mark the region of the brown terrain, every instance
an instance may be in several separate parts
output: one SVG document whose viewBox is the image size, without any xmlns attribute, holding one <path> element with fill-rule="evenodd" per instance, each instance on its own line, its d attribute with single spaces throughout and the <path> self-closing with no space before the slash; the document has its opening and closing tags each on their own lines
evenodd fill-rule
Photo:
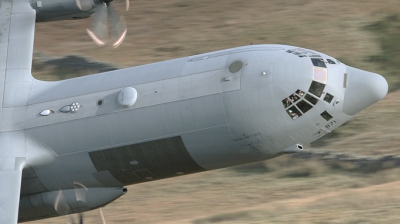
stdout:
<svg viewBox="0 0 400 224">
<path fill-rule="evenodd" d="M 300 155 L 284 156 L 270 161 L 130 186 L 127 194 L 102 209 L 108 223 L 191 223 L 195 224 L 212 223 L 400 223 L 400 151 L 399 124 L 400 100 L 398 68 L 400 61 L 400 28 L 399 21 L 400 9 L 398 1 L 390 0 L 382 2 L 367 0 L 342 1 L 290 0 L 285 1 L 243 0 L 196 1 L 192 0 L 139 0 L 131 2 L 131 10 L 123 14 L 128 24 L 128 36 L 119 48 L 97 47 L 84 32 L 91 19 L 37 24 L 35 41 L 34 76 L 39 79 L 54 80 L 89 74 L 100 71 L 138 65 L 249 44 L 279 43 L 305 47 L 326 53 L 352 66 L 382 74 L 387 78 L 391 90 L 386 98 L 357 115 L 345 125 L 307 147 L 306 152 Z M 98 210 L 85 213 L 85 223 L 101 223 Z M 32 223 L 69 223 L 72 216 L 37 221 Z M 66 59 L 66 65 L 60 66 L 56 64 L 44 65 L 49 58 Z M 77 69 L 87 59 L 97 66 Z M 123 11 L 123 1 L 116 1 L 112 3 Z M 100 68 L 105 63 L 108 67 Z"/>
</svg>

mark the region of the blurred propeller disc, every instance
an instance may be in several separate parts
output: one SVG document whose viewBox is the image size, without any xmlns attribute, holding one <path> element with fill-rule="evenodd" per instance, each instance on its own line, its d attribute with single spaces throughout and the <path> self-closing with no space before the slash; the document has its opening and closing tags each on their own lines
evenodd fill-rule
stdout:
<svg viewBox="0 0 400 224">
<path fill-rule="evenodd" d="M 88 34 L 97 45 L 101 46 L 105 45 L 109 37 L 109 30 L 110 28 L 112 44 L 114 48 L 118 47 L 122 43 L 126 36 L 127 32 L 127 25 L 124 18 L 111 4 L 112 0 L 96 0 L 95 11 L 93 21 L 91 27 L 86 29 Z M 90 10 L 94 6 L 90 3 L 94 1 L 90 0 L 75 0 L 78 8 L 82 10 Z M 129 4 L 129 0 L 126 0 L 126 11 L 128 11 L 130 6 Z"/>
<path fill-rule="evenodd" d="M 89 35 L 97 45 L 101 46 L 105 45 L 106 41 L 108 38 L 108 29 L 107 24 L 108 12 L 106 5 L 103 3 L 99 4 L 97 4 L 95 11 L 92 27 L 90 29 L 86 29 Z"/>
<path fill-rule="evenodd" d="M 109 17 L 110 30 L 112 35 L 113 45 L 114 48 L 116 48 L 122 43 L 126 36 L 127 30 L 127 26 L 125 20 L 123 16 L 118 14 L 116 10 L 110 5 L 108 5 L 107 9 Z"/>
</svg>

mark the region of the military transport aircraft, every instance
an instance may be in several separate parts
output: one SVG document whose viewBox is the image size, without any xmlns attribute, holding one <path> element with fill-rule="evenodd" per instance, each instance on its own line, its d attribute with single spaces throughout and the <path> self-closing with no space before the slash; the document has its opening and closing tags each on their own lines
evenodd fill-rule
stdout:
<svg viewBox="0 0 400 224">
<path fill-rule="evenodd" d="M 54 82 L 46 82 L 34 79 L 31 74 L 35 21 L 59 20 L 88 17 L 95 11 L 109 10 L 108 16 L 100 15 L 89 32 L 96 41 L 107 42 L 105 23 L 99 23 L 109 16 L 117 21 L 111 25 L 117 35 L 112 44 L 119 45 L 126 33 L 126 27 L 107 1 L 100 0 L 0 0 L 0 74 L 1 92 L 0 103 L 0 224 L 8 224 L 82 212 L 102 207 L 126 193 L 124 186 L 269 159 L 288 153 L 294 153 L 303 149 L 302 145 L 312 142 L 343 124 L 360 111 L 383 98 L 388 93 L 387 81 L 380 75 L 350 67 L 325 54 L 306 49 L 283 45 L 252 45 L 214 52 L 78 78 Z"/>
</svg>

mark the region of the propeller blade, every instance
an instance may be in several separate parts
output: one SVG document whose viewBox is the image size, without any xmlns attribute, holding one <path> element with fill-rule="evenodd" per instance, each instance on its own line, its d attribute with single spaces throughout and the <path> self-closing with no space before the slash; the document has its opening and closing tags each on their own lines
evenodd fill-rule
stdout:
<svg viewBox="0 0 400 224">
<path fill-rule="evenodd" d="M 86 203 L 86 198 L 88 190 L 84 185 L 78 182 L 74 182 L 74 186 L 75 196 L 77 201 L 82 201 L 80 202 Z"/>
<path fill-rule="evenodd" d="M 98 210 L 100 211 L 100 215 L 102 220 L 102 224 L 106 224 L 106 220 L 105 219 L 101 208 Z"/>
<path fill-rule="evenodd" d="M 95 6 L 93 1 L 91 0 L 75 0 L 76 2 L 77 7 L 82 11 L 87 11 L 91 10 Z"/>
<path fill-rule="evenodd" d="M 96 8 L 96 12 L 95 12 L 93 21 L 92 26 L 90 29 L 86 29 L 88 34 L 93 40 L 97 45 L 101 46 L 105 45 L 106 41 L 108 38 L 108 28 L 107 24 L 108 12 L 106 5 L 101 3 L 102 4 L 97 4 Z"/>
<path fill-rule="evenodd" d="M 126 0 L 126 11 L 129 11 L 130 5 L 130 1 L 128 0 Z"/>
<path fill-rule="evenodd" d="M 69 212 L 70 208 L 68 204 L 64 198 L 62 191 L 63 190 L 59 190 L 58 194 L 57 195 L 56 199 L 54 203 L 54 207 L 57 213 L 61 215 L 67 215 Z"/>
<path fill-rule="evenodd" d="M 120 14 L 110 5 L 108 5 L 107 9 L 108 11 L 110 28 L 111 34 L 112 32 L 113 47 L 116 48 L 122 43 L 126 36 L 127 30 L 127 26 L 124 17 Z"/>
<path fill-rule="evenodd" d="M 83 215 L 82 213 L 79 213 L 79 224 L 84 224 L 84 220 Z"/>
<path fill-rule="evenodd" d="M 76 0 L 76 4 L 79 9 L 83 11 L 83 9 L 82 4 L 80 0 Z"/>
</svg>

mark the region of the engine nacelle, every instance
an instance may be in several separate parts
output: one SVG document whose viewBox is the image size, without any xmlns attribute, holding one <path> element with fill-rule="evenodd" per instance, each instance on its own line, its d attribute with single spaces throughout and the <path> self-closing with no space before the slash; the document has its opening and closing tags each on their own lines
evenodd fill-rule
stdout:
<svg viewBox="0 0 400 224">
<path fill-rule="evenodd" d="M 80 188 L 63 190 L 47 192 L 24 196 L 21 196 L 19 208 L 19 222 L 22 222 L 71 214 L 88 211 L 104 206 L 118 198 L 127 192 L 127 189 L 122 187 L 110 188 L 86 188 L 82 187 Z"/>
<path fill-rule="evenodd" d="M 94 12 L 95 7 L 96 3 L 95 0 L 31 0 L 31 4 L 32 8 L 36 10 L 36 21 L 39 22 L 66 20 L 82 19 L 90 17 Z"/>
</svg>

